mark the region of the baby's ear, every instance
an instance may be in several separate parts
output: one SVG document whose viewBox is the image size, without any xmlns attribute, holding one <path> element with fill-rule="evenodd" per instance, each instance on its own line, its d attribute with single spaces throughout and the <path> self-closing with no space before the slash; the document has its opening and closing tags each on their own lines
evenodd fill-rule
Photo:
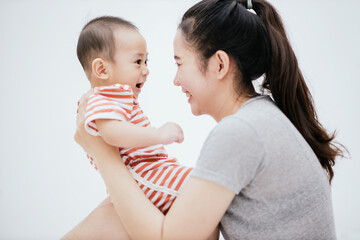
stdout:
<svg viewBox="0 0 360 240">
<path fill-rule="evenodd" d="M 101 79 L 106 80 L 109 78 L 109 71 L 107 63 L 101 58 L 95 58 L 92 62 L 92 66 L 91 71 L 92 69 L 92 74 L 96 77 Z"/>
</svg>

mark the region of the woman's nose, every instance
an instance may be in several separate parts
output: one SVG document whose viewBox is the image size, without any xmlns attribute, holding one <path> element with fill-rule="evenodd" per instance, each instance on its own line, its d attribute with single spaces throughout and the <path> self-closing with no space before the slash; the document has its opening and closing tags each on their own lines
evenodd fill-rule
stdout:
<svg viewBox="0 0 360 240">
<path fill-rule="evenodd" d="M 176 86 L 180 86 L 180 83 L 178 78 L 177 75 L 174 77 L 173 84 Z"/>
</svg>

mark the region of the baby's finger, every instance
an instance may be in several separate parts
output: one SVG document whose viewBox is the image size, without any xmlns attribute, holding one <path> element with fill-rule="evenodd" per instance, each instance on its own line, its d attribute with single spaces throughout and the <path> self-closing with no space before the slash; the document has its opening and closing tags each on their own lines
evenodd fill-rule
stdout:
<svg viewBox="0 0 360 240">
<path fill-rule="evenodd" d="M 182 143 L 184 141 L 184 137 L 182 131 L 181 132 L 178 137 L 177 143 Z"/>
<path fill-rule="evenodd" d="M 181 134 L 181 142 L 180 142 L 181 144 L 184 140 L 184 135 L 183 130 L 180 126 Z"/>
</svg>

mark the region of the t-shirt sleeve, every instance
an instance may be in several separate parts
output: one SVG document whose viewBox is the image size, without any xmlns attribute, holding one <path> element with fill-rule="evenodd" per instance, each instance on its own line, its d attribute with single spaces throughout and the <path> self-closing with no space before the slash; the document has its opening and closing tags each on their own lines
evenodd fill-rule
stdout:
<svg viewBox="0 0 360 240">
<path fill-rule="evenodd" d="M 240 119 L 228 117 L 228 118 L 222 120 L 212 131 L 205 142 L 200 154 L 200 156 L 192 173 L 193 176 L 205 179 L 216 183 L 226 187 L 231 190 L 237 195 L 244 187 L 250 183 L 262 166 L 264 151 L 260 137 L 252 126 Z"/>
<path fill-rule="evenodd" d="M 85 128 L 89 133 L 98 137 L 99 133 L 96 125 L 95 120 L 100 119 L 107 119 L 123 121 L 130 121 L 134 102 L 134 96 L 130 86 L 127 85 L 117 84 L 109 86 L 99 87 L 94 88 L 94 93 L 88 98 L 88 102 L 86 112 Z"/>
</svg>

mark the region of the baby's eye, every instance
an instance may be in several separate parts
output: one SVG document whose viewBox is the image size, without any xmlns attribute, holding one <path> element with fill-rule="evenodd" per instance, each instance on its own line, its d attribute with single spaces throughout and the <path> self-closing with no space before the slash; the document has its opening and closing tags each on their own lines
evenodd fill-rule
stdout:
<svg viewBox="0 0 360 240">
<path fill-rule="evenodd" d="M 180 65 L 182 65 L 177 62 L 174 63 L 177 65 L 178 68 Z"/>
<path fill-rule="evenodd" d="M 145 61 L 145 65 L 147 65 L 149 60 L 147 58 Z"/>
<path fill-rule="evenodd" d="M 139 58 L 136 62 L 136 64 L 139 64 L 140 65 L 142 60 L 140 59 Z"/>
</svg>

